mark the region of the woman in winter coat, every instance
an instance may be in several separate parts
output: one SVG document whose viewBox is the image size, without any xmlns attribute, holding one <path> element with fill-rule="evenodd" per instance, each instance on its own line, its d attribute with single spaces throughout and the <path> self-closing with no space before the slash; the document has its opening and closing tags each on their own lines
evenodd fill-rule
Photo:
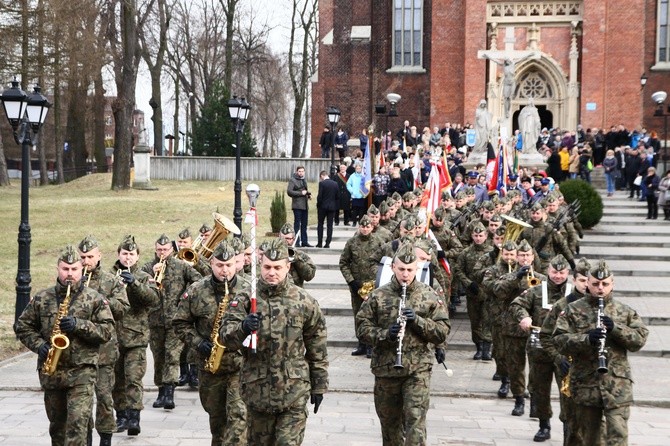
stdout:
<svg viewBox="0 0 670 446">
<path fill-rule="evenodd" d="M 658 207 L 660 178 L 656 173 L 656 169 L 653 167 L 649 167 L 647 171 L 647 176 L 643 180 L 643 182 L 646 187 L 647 192 L 646 196 L 648 212 L 647 219 L 657 219 L 658 211 Z"/>
<path fill-rule="evenodd" d="M 606 155 L 602 163 L 606 179 L 607 189 L 607 196 L 610 197 L 614 194 L 616 177 L 618 170 L 618 161 L 614 155 L 614 151 L 610 149 L 611 150 L 607 150 Z"/>
<path fill-rule="evenodd" d="M 664 215 L 665 216 L 664 220 L 670 220 L 670 170 L 666 171 L 664 176 L 661 180 L 659 184 L 659 204 L 663 207 Z"/>
</svg>

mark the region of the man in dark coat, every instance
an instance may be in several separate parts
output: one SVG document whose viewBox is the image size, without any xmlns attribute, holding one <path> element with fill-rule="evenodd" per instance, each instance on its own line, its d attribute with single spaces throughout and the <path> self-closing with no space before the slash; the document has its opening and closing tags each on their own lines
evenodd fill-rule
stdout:
<svg viewBox="0 0 670 446">
<path fill-rule="evenodd" d="M 320 172 L 320 181 L 318 189 L 317 202 L 318 223 L 317 228 L 318 242 L 316 246 L 322 248 L 324 219 L 327 221 L 327 233 L 324 248 L 329 248 L 332 239 L 333 225 L 334 218 L 339 209 L 340 199 L 340 193 L 338 184 L 334 180 L 330 179 L 325 170 Z"/>
</svg>

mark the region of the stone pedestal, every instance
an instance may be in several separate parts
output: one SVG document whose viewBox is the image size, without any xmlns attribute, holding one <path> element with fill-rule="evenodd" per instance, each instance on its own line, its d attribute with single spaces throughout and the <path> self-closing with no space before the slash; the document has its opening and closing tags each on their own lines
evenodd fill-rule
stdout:
<svg viewBox="0 0 670 446">
<path fill-rule="evenodd" d="M 137 145 L 134 149 L 134 180 L 131 186 L 136 189 L 149 190 L 157 190 L 157 188 L 152 185 L 150 179 L 150 160 L 151 148 L 145 145 Z"/>
<path fill-rule="evenodd" d="M 540 153 L 536 153 L 532 154 L 519 154 L 519 167 L 536 167 L 543 170 L 546 169 L 546 163 Z M 474 169 L 477 164 L 487 164 L 487 158 L 486 154 L 475 154 L 470 156 L 469 156 L 465 166 L 468 171 Z"/>
</svg>

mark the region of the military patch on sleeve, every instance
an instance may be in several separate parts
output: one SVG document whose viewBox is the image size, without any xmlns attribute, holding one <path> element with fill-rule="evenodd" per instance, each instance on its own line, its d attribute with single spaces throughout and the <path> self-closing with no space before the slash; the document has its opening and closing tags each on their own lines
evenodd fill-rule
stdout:
<svg viewBox="0 0 670 446">
<path fill-rule="evenodd" d="M 442 299 L 438 299 L 437 301 L 439 305 L 444 305 L 444 303 Z"/>
<path fill-rule="evenodd" d="M 238 301 L 236 300 L 232 300 L 230 303 L 230 307 L 233 307 L 234 308 L 238 306 Z"/>
<path fill-rule="evenodd" d="M 562 316 L 566 315 L 565 314 L 565 310 L 562 310 L 560 314 L 559 313 L 559 317 Z"/>
<path fill-rule="evenodd" d="M 105 305 L 109 305 L 109 303 L 107 299 L 102 299 L 103 304 Z"/>
<path fill-rule="evenodd" d="M 182 299 L 188 299 L 189 297 L 188 293 L 186 292 L 184 292 L 182 296 Z"/>
</svg>

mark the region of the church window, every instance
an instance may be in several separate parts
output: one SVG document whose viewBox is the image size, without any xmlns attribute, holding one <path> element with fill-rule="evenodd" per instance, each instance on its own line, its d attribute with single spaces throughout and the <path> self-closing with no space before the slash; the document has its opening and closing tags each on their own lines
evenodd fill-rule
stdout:
<svg viewBox="0 0 670 446">
<path fill-rule="evenodd" d="M 421 67 L 423 63 L 422 39 L 423 13 L 423 0 L 394 0 L 393 23 L 393 66 L 398 68 L 407 67 Z"/>
<path fill-rule="evenodd" d="M 658 6 L 657 29 L 657 63 L 667 66 L 670 66 L 670 37 L 668 31 L 668 26 L 670 19 L 669 0 L 659 0 Z"/>
</svg>

